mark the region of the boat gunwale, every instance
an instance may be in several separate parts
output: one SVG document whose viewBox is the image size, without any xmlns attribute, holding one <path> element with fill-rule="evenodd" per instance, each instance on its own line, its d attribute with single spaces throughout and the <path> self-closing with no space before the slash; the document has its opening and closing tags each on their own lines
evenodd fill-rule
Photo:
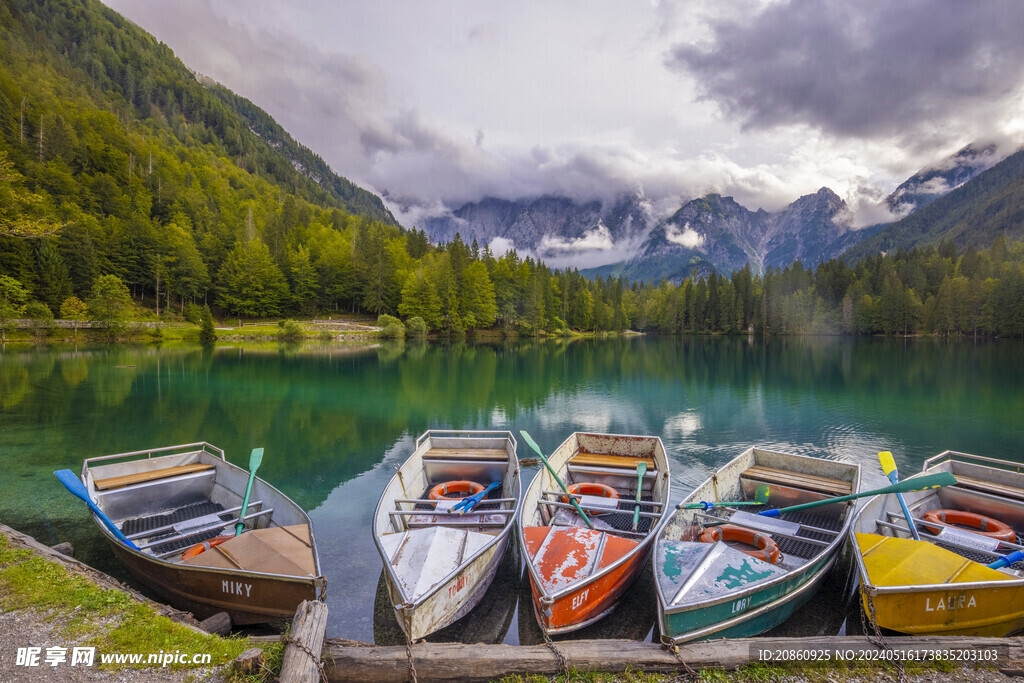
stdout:
<svg viewBox="0 0 1024 683">
<path fill-rule="evenodd" d="M 830 543 L 801 565 L 763 582 L 759 582 L 747 588 L 731 593 L 724 597 L 693 603 L 687 606 L 670 604 L 664 593 L 658 575 L 657 562 L 654 563 L 655 585 L 659 603 L 659 616 L 664 612 L 671 613 L 693 609 L 711 607 L 748 595 L 759 593 L 789 579 L 808 573 L 822 558 L 836 557 L 858 515 L 855 504 L 847 508 L 842 527 L 838 530 Z M 752 446 L 715 471 L 672 510 L 671 518 L 682 511 L 681 507 L 696 497 L 698 492 L 717 478 L 718 474 L 732 465 L 748 457 L 753 457 L 755 451 L 759 451 L 809 461 L 825 460 L 814 456 L 788 453 L 756 446 Z M 848 466 L 854 474 L 851 484 L 853 494 L 860 490 L 861 468 L 859 463 L 826 460 L 828 462 Z M 814 580 L 805 579 L 797 591 Z M 787 598 L 794 593 L 790 592 L 780 598 Z M 824 569 L 819 569 L 818 573 L 824 573 Z M 737 483 L 741 473 L 737 473 Z M 662 541 L 660 532 L 658 540 Z"/>
<path fill-rule="evenodd" d="M 1009 471 L 1013 470 L 1017 473 L 1024 473 L 1024 464 L 985 456 L 980 456 L 952 450 L 947 450 L 926 460 L 922 467 L 922 471 L 912 476 L 926 473 L 946 463 L 961 462 L 967 464 L 971 461 L 1000 465 L 1002 470 Z M 1000 471 L 993 467 L 989 468 L 993 470 Z"/>
<path fill-rule="evenodd" d="M 373 517 L 374 522 L 372 535 L 375 545 L 382 560 L 388 583 L 395 587 L 404 600 L 393 608 L 406 610 L 418 608 L 432 598 L 448 583 L 459 574 L 478 561 L 483 554 L 500 542 L 506 541 L 512 529 L 516 526 L 522 507 L 522 492 L 520 468 L 517 452 L 517 443 L 511 431 L 497 430 L 427 430 L 415 440 L 416 445 L 411 455 L 403 461 L 385 487 L 375 507 Z M 382 545 L 377 529 L 377 521 L 388 490 L 408 463 L 419 455 L 421 469 L 424 448 L 429 437 L 440 435 L 450 435 L 443 438 L 454 438 L 468 434 L 473 436 L 465 438 L 488 438 L 504 438 L 511 443 L 512 448 L 506 466 L 506 472 L 512 470 L 512 489 L 510 498 L 515 498 L 517 502 L 513 505 L 514 515 L 508 515 L 501 532 L 439 580 L 426 592 L 416 600 L 410 600 L 390 562 Z"/>
<path fill-rule="evenodd" d="M 240 568 L 223 568 L 200 565 L 192 565 L 150 555 L 128 545 L 117 539 L 95 513 L 90 511 L 94 524 L 111 544 L 122 547 L 131 554 L 149 563 L 195 572 L 223 573 L 236 576 L 247 575 L 293 581 L 301 583 L 310 583 L 315 587 L 324 585 L 326 579 L 321 568 L 315 535 L 312 522 L 305 510 L 284 493 L 263 479 L 255 477 L 295 510 L 307 526 L 310 536 L 310 547 L 314 561 L 315 577 L 264 572 Z M 84 460 L 80 478 L 91 498 L 97 492 L 95 488 L 95 479 L 87 476 L 91 471 L 90 463 L 122 458 L 126 458 L 147 455 L 147 458 L 135 458 L 139 460 L 151 460 L 154 453 L 161 453 L 161 457 L 172 455 L 187 455 L 193 452 L 201 456 L 205 454 L 214 460 L 215 472 L 222 466 L 235 469 L 247 475 L 249 471 L 226 460 L 224 451 L 206 442 L 195 443 L 94 457 Z M 166 452 L 199 446 L 199 450 L 187 451 L 176 453 Z M 207 446 L 221 455 L 216 454 L 206 450 Z"/>
<path fill-rule="evenodd" d="M 668 503 L 670 499 L 671 479 L 667 477 L 662 502 L 662 513 L 660 517 L 637 546 L 611 564 L 581 580 L 570 584 L 554 593 L 548 593 L 525 547 L 524 524 L 520 518 L 520 540 L 523 546 L 527 569 L 534 585 L 539 588 L 540 595 L 537 601 L 547 604 L 552 604 L 604 577 L 628 562 L 634 561 L 639 553 L 651 550 L 650 545 L 659 537 L 666 522 L 671 516 Z M 659 454 L 662 460 L 660 472 L 669 472 L 668 456 L 660 437 L 651 435 L 633 435 L 587 432 L 573 432 L 552 454 L 560 449 L 568 442 L 578 435 L 615 438 L 620 437 L 651 440 L 659 447 L 654 450 L 654 461 L 658 464 Z M 558 470 L 569 462 L 580 449 L 576 448 L 570 456 L 556 465 L 552 463 L 552 468 Z M 535 483 L 539 488 L 540 472 L 531 482 L 524 500 Z M 572 630 L 581 628 L 574 624 Z"/>
</svg>

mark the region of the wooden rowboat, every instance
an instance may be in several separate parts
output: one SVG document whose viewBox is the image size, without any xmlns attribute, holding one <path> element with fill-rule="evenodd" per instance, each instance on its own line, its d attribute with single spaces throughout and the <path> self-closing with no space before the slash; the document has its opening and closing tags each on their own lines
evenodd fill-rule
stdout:
<svg viewBox="0 0 1024 683">
<path fill-rule="evenodd" d="M 879 627 L 913 635 L 957 635 L 1002 637 L 1024 627 L 1024 563 L 1018 562 L 1008 568 L 993 569 L 986 566 L 1013 551 L 1024 549 L 1016 530 L 1024 531 L 1024 465 L 1017 463 L 948 451 L 925 461 L 923 473 L 950 472 L 958 479 L 956 485 L 903 495 L 921 540 L 913 540 L 896 496 L 878 496 L 865 503 L 850 532 L 862 586 L 861 593 L 865 612 Z M 994 532 L 1004 523 L 1013 530 L 1012 540 L 1002 541 L 979 533 L 983 526 Z"/>
<path fill-rule="evenodd" d="M 549 634 L 571 632 L 593 623 L 610 612 L 641 571 L 648 558 L 652 542 L 664 516 L 670 493 L 669 464 L 661 440 L 656 437 L 574 433 L 548 457 L 549 464 L 571 491 L 574 485 L 584 486 L 579 499 L 595 528 L 587 528 L 547 469 L 540 471 L 530 484 L 524 500 L 520 537 L 529 574 L 535 615 L 542 630 Z M 647 466 L 642 481 L 639 524 L 633 527 L 640 462 Z M 615 492 L 611 497 L 588 494 L 587 484 Z"/>
<path fill-rule="evenodd" d="M 326 582 L 321 574 L 311 522 L 303 510 L 282 493 L 257 477 L 254 481 L 241 535 L 233 537 L 250 472 L 226 461 L 223 451 L 204 442 L 89 458 L 84 461 L 81 478 L 88 494 L 138 550 L 117 539 L 95 514 L 92 518 L 111 548 L 133 577 L 169 604 L 204 618 L 225 610 L 236 625 L 255 624 L 291 618 L 302 600 L 315 600 Z M 182 557 L 190 548 L 204 542 L 216 545 L 187 559 Z"/>
<path fill-rule="evenodd" d="M 858 492 L 860 481 L 859 465 L 751 448 L 718 470 L 679 505 L 658 536 L 654 567 L 659 606 L 659 622 L 663 642 L 677 643 L 710 638 L 754 636 L 781 623 L 810 598 L 836 560 L 853 517 L 853 503 L 836 503 L 770 517 L 756 515 L 759 510 L 797 505 Z M 757 489 L 768 486 L 768 504 L 738 507 L 729 503 L 754 502 Z M 706 509 L 682 509 L 703 502 L 716 504 Z"/>
<path fill-rule="evenodd" d="M 489 586 L 505 552 L 519 509 L 521 486 L 515 439 L 509 431 L 453 431 L 429 430 L 417 439 L 415 449 L 384 489 L 374 515 L 374 540 L 383 561 L 385 580 L 398 623 L 410 640 L 416 640 L 447 626 L 466 615 L 479 602 Z M 468 513 L 448 512 L 465 496 L 495 482 L 499 485 Z"/>
</svg>

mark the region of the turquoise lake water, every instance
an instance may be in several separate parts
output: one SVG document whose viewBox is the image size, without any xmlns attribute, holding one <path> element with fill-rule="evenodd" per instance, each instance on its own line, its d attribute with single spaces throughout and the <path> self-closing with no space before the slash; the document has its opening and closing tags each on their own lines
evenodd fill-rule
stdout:
<svg viewBox="0 0 1024 683">
<path fill-rule="evenodd" d="M 404 343 L 369 348 L 326 345 L 247 347 L 66 347 L 28 350 L 10 346 L 0 352 L 0 520 L 49 544 L 71 540 L 77 557 L 120 578 L 127 578 L 92 526 L 83 504 L 64 491 L 51 472 L 64 466 L 78 472 L 85 457 L 200 441 L 223 448 L 231 461 L 246 467 L 253 446 L 266 449 L 259 474 L 311 512 L 329 585 L 329 635 L 368 641 L 389 639 L 386 619 L 373 613 L 382 568 L 369 531 L 378 493 L 411 450 L 415 437 L 430 428 L 525 430 L 550 452 L 573 431 L 660 435 L 671 459 L 674 503 L 727 461 L 751 445 L 862 463 L 865 487 L 887 485 L 877 463 L 878 450 L 891 450 L 904 476 L 919 470 L 924 459 L 948 449 L 1024 462 L 1024 344 L 1018 341 L 885 340 L 813 337 L 768 339 L 738 337 L 632 338 L 480 344 Z M 486 599 L 506 642 L 516 642 L 529 628 L 514 612 L 518 578 L 512 570 Z M 470 624 L 467 638 L 486 628 Z M 533 454 L 520 443 L 520 458 Z M 536 470 L 527 468 L 524 486 Z"/>
</svg>

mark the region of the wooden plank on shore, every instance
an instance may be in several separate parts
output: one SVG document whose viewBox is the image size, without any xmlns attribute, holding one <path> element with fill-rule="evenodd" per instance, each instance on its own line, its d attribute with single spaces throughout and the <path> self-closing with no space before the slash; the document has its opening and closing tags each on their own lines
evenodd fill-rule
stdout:
<svg viewBox="0 0 1024 683">
<path fill-rule="evenodd" d="M 553 652 L 544 645 L 523 646 L 438 643 L 416 643 L 411 650 L 419 681 L 485 681 L 512 675 L 542 674 L 555 675 L 563 672 Z M 866 637 L 827 636 L 811 638 L 759 638 L 705 641 L 680 645 L 679 654 L 691 669 L 714 668 L 732 670 L 753 662 L 764 661 L 763 652 L 832 652 L 832 662 L 838 652 L 870 653 L 880 650 Z M 684 670 L 679 661 L 659 644 L 626 640 L 557 641 L 556 646 L 565 657 L 569 667 L 582 671 L 623 672 L 627 670 L 649 672 L 670 672 Z M 324 646 L 325 670 L 329 681 L 409 681 L 409 666 L 405 647 L 349 646 L 338 644 L 329 639 Z M 1023 638 L 980 638 L 949 636 L 945 637 L 891 637 L 884 642 L 897 652 L 947 651 L 979 651 L 986 648 L 998 648 L 1003 662 L 1019 660 L 1024 647 Z"/>
<path fill-rule="evenodd" d="M 324 602 L 304 600 L 298 607 L 292 623 L 291 633 L 283 658 L 280 680 L 297 683 L 316 683 L 320 680 L 321 656 L 327 622 L 328 608 Z"/>
</svg>

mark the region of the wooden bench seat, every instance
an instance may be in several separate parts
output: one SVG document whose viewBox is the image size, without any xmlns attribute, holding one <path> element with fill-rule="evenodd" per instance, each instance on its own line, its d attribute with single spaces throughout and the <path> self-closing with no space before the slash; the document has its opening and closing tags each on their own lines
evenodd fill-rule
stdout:
<svg viewBox="0 0 1024 683">
<path fill-rule="evenodd" d="M 852 493 L 852 483 L 835 479 L 813 475 L 798 473 L 758 465 L 748 469 L 742 473 L 740 477 L 761 481 L 766 483 L 792 487 L 820 493 L 833 497 L 848 495 Z"/>
<path fill-rule="evenodd" d="M 99 491 L 109 490 L 170 477 L 215 469 L 213 464 L 194 463 L 190 464 L 165 468 L 115 477 L 95 480 L 95 488 Z"/>
<path fill-rule="evenodd" d="M 958 487 L 982 492 L 1013 499 L 1020 501 L 1024 501 L 1024 489 L 1005 484 L 995 483 L 958 474 L 956 476 Z"/>
<path fill-rule="evenodd" d="M 646 462 L 648 471 L 653 471 L 656 469 L 655 460 L 652 458 L 643 458 L 628 456 L 586 453 L 581 451 L 568 462 L 573 465 L 608 467 L 629 469 L 635 473 L 637 465 L 642 462 Z"/>
<path fill-rule="evenodd" d="M 483 461 L 504 462 L 508 462 L 508 452 L 504 449 L 473 449 L 451 448 L 432 448 L 423 455 L 423 460 L 468 460 Z"/>
</svg>

